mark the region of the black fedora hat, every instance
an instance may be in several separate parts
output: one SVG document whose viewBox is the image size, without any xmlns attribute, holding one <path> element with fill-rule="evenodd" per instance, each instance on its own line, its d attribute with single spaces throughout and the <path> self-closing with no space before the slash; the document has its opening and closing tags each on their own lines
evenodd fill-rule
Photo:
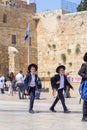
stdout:
<svg viewBox="0 0 87 130">
<path fill-rule="evenodd" d="M 28 67 L 28 71 L 30 72 L 31 67 L 34 67 L 36 71 L 38 70 L 38 66 L 35 64 L 30 64 Z"/>
<path fill-rule="evenodd" d="M 65 71 L 66 67 L 63 65 L 58 66 L 56 69 L 56 71 L 58 74 L 60 69 L 64 69 Z"/>
</svg>

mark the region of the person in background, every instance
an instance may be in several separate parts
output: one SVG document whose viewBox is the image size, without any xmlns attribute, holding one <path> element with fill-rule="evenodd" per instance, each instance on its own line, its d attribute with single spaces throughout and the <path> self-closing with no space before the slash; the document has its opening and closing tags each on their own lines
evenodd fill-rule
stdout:
<svg viewBox="0 0 87 130">
<path fill-rule="evenodd" d="M 78 73 L 82 78 L 82 81 L 81 82 L 87 81 L 87 52 L 85 53 L 83 58 L 84 62 L 81 66 L 81 67 Z M 82 121 L 87 121 L 87 101 L 83 101 L 83 114 Z"/>
<path fill-rule="evenodd" d="M 11 83 L 11 85 L 9 82 L 9 90 L 8 94 L 10 95 L 10 93 L 13 97 L 13 91 L 16 91 L 16 83 L 15 76 L 13 72 L 10 72 L 10 75 L 8 77 Z"/>
<path fill-rule="evenodd" d="M 33 107 L 35 98 L 35 90 L 38 89 L 36 90 L 40 91 L 42 87 L 41 81 L 37 74 L 36 74 L 38 67 L 36 64 L 30 64 L 28 67 L 28 72 L 25 78 L 24 83 L 25 94 L 29 94 L 30 98 L 29 111 L 29 113 L 34 113 Z"/>
<path fill-rule="evenodd" d="M 54 108 L 59 100 L 61 100 L 62 105 L 63 107 L 64 113 L 69 113 L 70 112 L 67 107 L 65 103 L 64 95 L 63 94 L 63 90 L 67 89 L 66 88 L 66 86 L 70 87 L 72 90 L 73 88 L 69 82 L 68 81 L 65 75 L 65 66 L 61 65 L 57 67 L 56 71 L 58 74 L 54 76 L 54 81 L 55 85 L 58 95 L 53 103 L 50 108 L 50 111 L 55 112 L 57 111 L 54 109 Z"/>
<path fill-rule="evenodd" d="M 71 98 L 70 93 L 70 89 L 67 85 L 66 87 L 66 91 L 64 93 L 64 97 L 67 98 Z M 69 72 L 65 74 L 66 77 L 69 83 L 70 83 L 70 73 Z"/>
<path fill-rule="evenodd" d="M 18 93 L 19 99 L 24 99 L 24 79 L 22 70 L 20 70 L 18 74 L 16 76 L 16 84 L 18 88 Z"/>
<path fill-rule="evenodd" d="M 0 72 L 0 86 L 1 94 L 4 94 L 4 86 L 5 82 L 5 78 Z"/>
</svg>

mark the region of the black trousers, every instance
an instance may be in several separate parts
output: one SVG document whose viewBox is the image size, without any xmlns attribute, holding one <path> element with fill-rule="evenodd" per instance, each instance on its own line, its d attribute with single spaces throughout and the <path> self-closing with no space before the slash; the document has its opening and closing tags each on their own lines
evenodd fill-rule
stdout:
<svg viewBox="0 0 87 130">
<path fill-rule="evenodd" d="M 32 110 L 33 108 L 35 96 L 35 87 L 30 87 L 29 92 L 30 97 L 30 101 L 29 110 Z"/>
<path fill-rule="evenodd" d="M 83 104 L 83 118 L 86 117 L 87 119 L 87 101 L 84 101 Z"/>
<path fill-rule="evenodd" d="M 58 95 L 52 105 L 51 107 L 53 110 L 55 106 L 60 99 L 63 107 L 63 110 L 66 111 L 67 109 L 66 104 L 65 106 L 65 101 L 63 93 L 63 89 L 59 89 L 58 91 Z"/>
<path fill-rule="evenodd" d="M 2 87 L 1 92 L 3 95 L 4 93 L 4 89 Z"/>
</svg>

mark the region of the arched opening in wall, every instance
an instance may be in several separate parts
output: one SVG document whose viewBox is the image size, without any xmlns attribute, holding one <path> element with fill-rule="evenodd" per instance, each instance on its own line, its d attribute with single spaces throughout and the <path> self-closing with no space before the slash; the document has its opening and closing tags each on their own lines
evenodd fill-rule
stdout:
<svg viewBox="0 0 87 130">
<path fill-rule="evenodd" d="M 9 46 L 8 48 L 9 60 L 9 72 L 12 72 L 17 73 L 17 72 L 19 69 L 19 51 L 14 47 Z"/>
</svg>

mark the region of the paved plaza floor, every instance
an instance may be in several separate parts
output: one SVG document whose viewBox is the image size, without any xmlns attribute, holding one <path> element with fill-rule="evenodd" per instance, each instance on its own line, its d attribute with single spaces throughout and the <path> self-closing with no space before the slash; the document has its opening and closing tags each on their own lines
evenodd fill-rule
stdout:
<svg viewBox="0 0 87 130">
<path fill-rule="evenodd" d="M 0 93 L 0 130 L 87 130 L 87 122 L 81 122 L 82 114 L 81 109 L 82 111 L 82 104 L 79 104 L 79 98 L 78 96 L 74 96 L 71 98 L 66 99 L 66 103 L 68 107 L 71 112 L 72 113 L 66 114 L 64 114 L 63 111 L 60 101 L 55 108 L 58 111 L 55 113 L 53 113 L 49 111 L 49 108 L 52 103 L 54 99 L 51 94 L 46 93 L 42 93 L 41 98 L 40 100 L 35 100 L 35 103 L 34 108 L 35 112 L 34 114 L 30 114 L 28 111 L 29 100 L 28 99 L 24 100 L 19 100 L 17 94 L 14 94 L 14 96 L 8 96 L 6 92 L 4 95 L 1 95 Z"/>
</svg>

